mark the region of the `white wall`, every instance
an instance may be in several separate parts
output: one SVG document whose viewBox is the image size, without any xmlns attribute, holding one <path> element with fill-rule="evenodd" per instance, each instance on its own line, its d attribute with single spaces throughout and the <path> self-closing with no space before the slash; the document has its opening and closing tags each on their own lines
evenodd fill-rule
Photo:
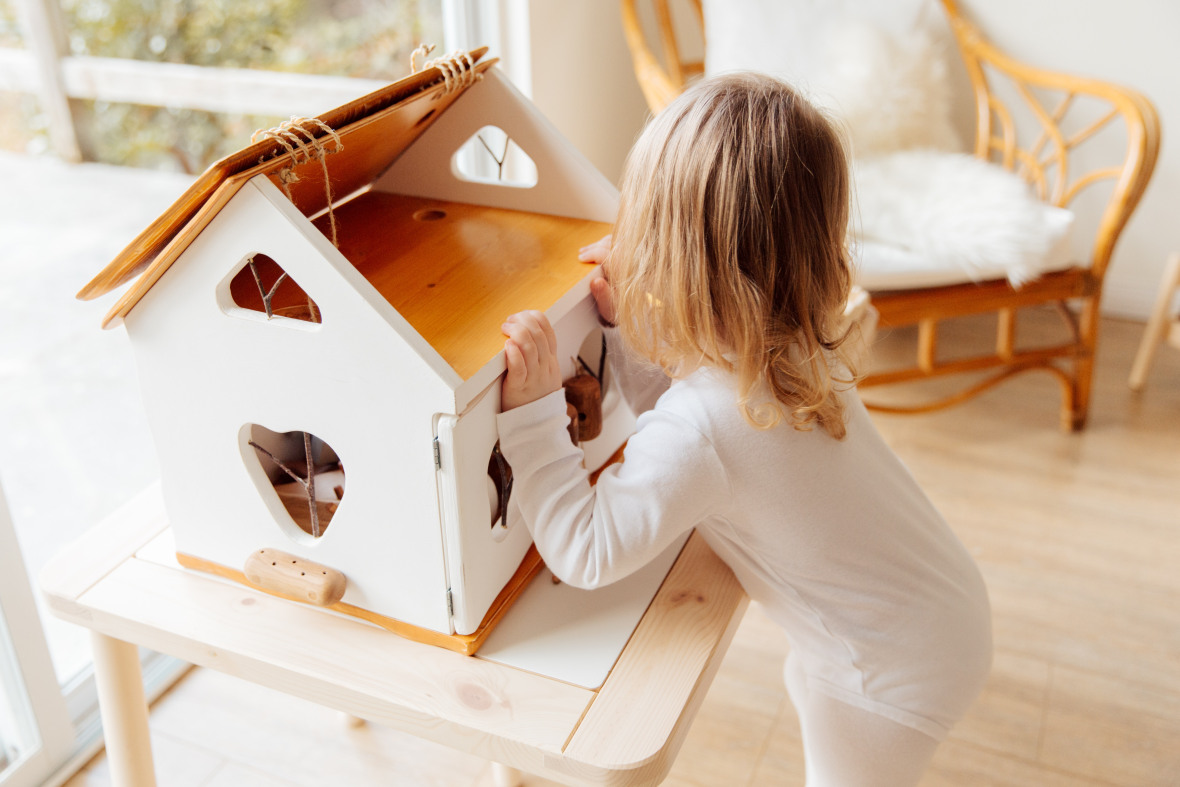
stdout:
<svg viewBox="0 0 1180 787">
<path fill-rule="evenodd" d="M 1166 134 L 1153 180 L 1117 245 L 1106 282 L 1104 309 L 1108 314 L 1144 318 L 1152 306 L 1167 255 L 1180 247 L 1180 156 L 1168 142 L 1167 129 L 1180 126 L 1180 74 L 1174 50 L 1180 31 L 1180 3 L 1175 0 L 1074 0 L 1066 5 L 1054 0 L 958 0 L 963 12 L 1000 48 L 1032 65 L 1097 77 L 1138 89 L 1155 102 Z M 524 86 L 544 113 L 611 179 L 617 182 L 625 155 L 646 118 L 646 109 L 633 74 L 616 0 L 508 0 L 523 5 L 528 27 L 527 39 L 531 54 L 530 85 Z M 966 93 L 959 111 L 964 115 L 973 111 Z M 511 66 L 513 51 L 505 51 L 505 62 Z M 1079 225 L 1093 219 L 1083 212 Z M 1110 141 L 1121 149 L 1121 140 Z"/>
<path fill-rule="evenodd" d="M 508 74 L 572 143 L 613 182 L 618 183 L 625 157 L 649 114 L 633 72 L 622 29 L 619 6 L 617 0 L 501 0 L 504 10 L 499 21 L 503 43 L 502 61 Z M 521 63 L 522 54 L 527 53 L 528 64 Z"/>
<path fill-rule="evenodd" d="M 618 182 L 626 155 L 647 117 L 648 111 L 633 72 L 630 55 L 623 35 L 618 1 L 614 0 L 531 0 L 531 28 L 533 99 L 570 140 L 613 182 Z"/>
</svg>

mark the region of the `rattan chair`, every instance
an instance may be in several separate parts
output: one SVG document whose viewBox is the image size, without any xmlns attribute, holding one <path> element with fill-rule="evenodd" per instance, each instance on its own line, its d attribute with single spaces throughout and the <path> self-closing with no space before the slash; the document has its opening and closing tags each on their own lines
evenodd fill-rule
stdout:
<svg viewBox="0 0 1180 787">
<path fill-rule="evenodd" d="M 1085 425 L 1089 405 L 1103 281 L 1115 243 L 1150 179 L 1158 153 L 1160 132 L 1157 114 L 1149 100 L 1135 91 L 1097 80 L 1042 70 L 1013 60 L 989 43 L 960 13 L 954 0 L 941 0 L 973 88 L 977 119 L 974 155 L 999 163 L 1031 183 L 1040 199 L 1055 206 L 1069 207 L 1080 193 L 1105 180 L 1112 184 L 1087 254 L 1072 267 L 1047 274 L 1017 289 L 1005 279 L 908 290 L 873 291 L 872 296 L 882 328 L 917 325 L 916 360 L 912 366 L 871 373 L 861 384 L 862 388 L 966 373 L 969 377 L 954 393 L 911 405 L 887 406 L 868 404 L 875 409 L 894 412 L 927 412 L 964 401 L 1017 374 L 1037 370 L 1050 372 L 1062 385 L 1062 428 L 1076 431 Z M 622 0 L 622 20 L 637 77 L 652 113 L 658 112 L 704 69 L 703 62 L 682 59 L 669 0 L 646 0 L 654 11 L 662 57 L 655 54 L 644 33 L 636 0 Z M 986 313 L 996 313 L 996 335 L 978 355 L 941 360 L 937 351 L 939 322 L 949 319 Z M 1017 345 L 1017 310 L 1053 304 L 1064 320 L 1061 343 L 1031 348 Z M 1122 160 L 1087 172 L 1074 172 L 1070 154 L 1101 131 L 1118 124 L 1124 128 L 1126 147 Z M 1010 107 L 995 88 L 1005 82 L 1004 96 L 1014 96 L 1037 121 L 1032 135 L 1020 128 Z M 685 0 L 697 24 L 705 28 L 701 0 Z M 1062 130 L 1068 112 L 1070 128 L 1078 127 L 1077 114 L 1086 115 L 1077 131 Z"/>
</svg>

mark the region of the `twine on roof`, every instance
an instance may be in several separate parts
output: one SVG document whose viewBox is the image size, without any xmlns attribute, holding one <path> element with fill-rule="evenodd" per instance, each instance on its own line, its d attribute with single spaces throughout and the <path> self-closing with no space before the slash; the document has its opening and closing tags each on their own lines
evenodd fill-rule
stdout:
<svg viewBox="0 0 1180 787">
<path fill-rule="evenodd" d="M 419 56 L 426 57 L 435 49 L 435 45 L 431 44 L 422 44 L 412 51 L 410 58 L 411 73 L 416 73 L 422 69 L 417 64 L 417 59 Z"/>
<path fill-rule="evenodd" d="M 288 199 L 294 202 L 289 185 L 300 180 L 293 168 L 314 159 L 321 163 L 333 246 L 338 247 L 337 222 L 334 215 L 332 194 L 325 155 L 342 151 L 342 142 L 337 132 L 318 118 L 304 118 L 293 116 L 288 120 L 271 129 L 255 131 L 251 139 L 252 143 L 267 139 L 274 139 L 282 146 L 291 163 L 279 170 L 278 178 Z M 323 132 L 323 136 L 317 136 L 309 125 Z M 333 146 L 330 150 L 325 147 L 325 140 L 330 140 Z"/>
<path fill-rule="evenodd" d="M 434 45 L 422 44 L 411 53 L 411 72 L 416 73 L 434 67 L 438 68 L 443 78 L 444 88 L 441 95 L 445 96 L 456 90 L 465 88 L 482 79 L 483 75 L 475 71 L 475 61 L 467 51 L 457 50 L 449 55 L 429 60 L 418 66 L 417 62 L 418 56 L 427 57 L 434 49 Z"/>
</svg>

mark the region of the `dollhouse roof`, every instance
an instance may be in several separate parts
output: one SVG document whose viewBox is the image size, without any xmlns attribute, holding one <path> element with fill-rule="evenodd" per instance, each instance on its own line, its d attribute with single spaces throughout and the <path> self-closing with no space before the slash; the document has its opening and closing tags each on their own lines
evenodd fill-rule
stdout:
<svg viewBox="0 0 1180 787">
<path fill-rule="evenodd" d="M 81 301 L 97 298 L 139 277 L 139 281 L 118 301 L 104 321 L 104 328 L 118 323 L 226 203 L 248 180 L 262 173 L 279 186 L 279 172 L 290 164 L 287 148 L 275 138 L 264 138 L 210 165 L 166 212 L 156 219 L 76 295 Z M 434 65 L 320 115 L 317 119 L 350 142 L 332 155 L 331 183 L 334 196 L 337 200 L 372 182 L 380 173 L 421 135 L 466 89 L 466 83 L 453 90 L 440 67 Z M 288 183 L 294 203 L 307 216 L 315 215 L 327 207 L 321 162 L 312 158 L 292 168 L 297 179 Z M 478 74 L 488 70 L 497 60 L 478 62 L 488 50 L 484 46 L 469 53 Z M 436 94 L 436 100 L 408 106 L 409 100 L 424 94 Z M 330 149 L 326 130 L 307 126 Z"/>
<path fill-rule="evenodd" d="M 503 348 L 499 325 L 506 315 L 524 308 L 550 308 L 590 270 L 576 261 L 576 249 L 608 232 L 616 191 L 495 72 L 477 107 L 442 117 L 473 83 L 433 66 L 302 124 L 328 152 L 293 166 L 289 149 L 274 138 L 263 139 L 210 166 L 187 191 L 77 294 L 80 299 L 93 299 L 131 282 L 104 320 L 104 327 L 117 326 L 245 183 L 261 174 L 288 193 L 296 208 L 330 239 L 339 230 L 338 250 L 464 381 L 481 369 Z M 439 174 L 451 168 L 451 155 L 470 135 L 471 112 L 513 122 L 521 115 L 529 116 L 518 131 L 538 148 L 549 169 L 539 171 L 546 187 L 530 197 L 524 189 L 496 187 L 502 194 L 481 202 L 478 185 L 457 183 Z M 487 48 L 469 52 L 469 66 L 481 77 L 496 61 L 478 62 Z M 391 262 L 391 249 L 410 249 L 420 260 L 412 265 Z M 367 187 L 392 175 L 402 187 L 394 193 Z M 447 216 L 431 234 L 420 219 L 423 212 Z M 564 212 L 554 204 L 581 190 Z M 413 145 L 430 128 L 430 145 Z M 324 181 L 326 171 L 331 187 L 331 213 Z M 338 153 L 331 138 L 333 130 L 341 142 Z"/>
</svg>

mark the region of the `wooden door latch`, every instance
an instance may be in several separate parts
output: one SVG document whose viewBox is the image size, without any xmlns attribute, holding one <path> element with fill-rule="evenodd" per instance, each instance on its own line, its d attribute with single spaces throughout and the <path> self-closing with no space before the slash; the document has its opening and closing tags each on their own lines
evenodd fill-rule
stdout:
<svg viewBox="0 0 1180 787">
<path fill-rule="evenodd" d="M 253 587 L 275 595 L 320 606 L 331 606 L 342 599 L 347 585 L 346 576 L 341 572 L 278 550 L 267 548 L 252 553 L 246 560 L 244 571 L 247 582 Z"/>
</svg>

